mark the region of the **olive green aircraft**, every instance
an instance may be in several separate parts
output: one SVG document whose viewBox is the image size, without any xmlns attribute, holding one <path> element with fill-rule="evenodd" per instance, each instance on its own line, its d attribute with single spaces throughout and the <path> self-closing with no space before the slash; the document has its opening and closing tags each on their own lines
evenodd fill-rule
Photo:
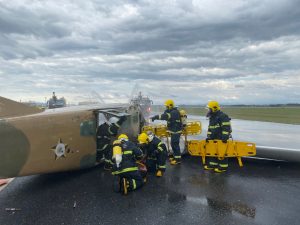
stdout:
<svg viewBox="0 0 300 225">
<path fill-rule="evenodd" d="M 0 179 L 21 176 L 81 169 L 91 167 L 96 165 L 96 129 L 100 119 L 104 115 L 107 120 L 111 117 L 127 116 L 126 120 L 119 129 L 119 133 L 126 133 L 131 138 L 137 138 L 144 121 L 142 114 L 136 105 L 124 104 L 98 104 L 50 109 L 43 111 L 38 109 L 28 108 L 29 106 L 0 97 Z"/>
</svg>

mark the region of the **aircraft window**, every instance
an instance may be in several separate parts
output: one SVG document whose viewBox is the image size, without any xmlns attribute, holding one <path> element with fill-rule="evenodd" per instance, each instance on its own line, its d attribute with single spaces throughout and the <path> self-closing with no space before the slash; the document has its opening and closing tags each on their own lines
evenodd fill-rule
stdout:
<svg viewBox="0 0 300 225">
<path fill-rule="evenodd" d="M 95 134 L 96 129 L 95 125 L 95 121 L 83 121 L 82 123 L 81 121 L 80 128 L 80 135 L 83 136 L 94 136 Z"/>
</svg>

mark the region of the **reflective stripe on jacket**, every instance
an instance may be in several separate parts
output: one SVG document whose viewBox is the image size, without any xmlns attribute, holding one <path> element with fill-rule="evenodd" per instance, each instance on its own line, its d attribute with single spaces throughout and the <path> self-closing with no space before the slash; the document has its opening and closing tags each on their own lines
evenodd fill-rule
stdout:
<svg viewBox="0 0 300 225">
<path fill-rule="evenodd" d="M 115 175 L 128 172 L 134 171 L 138 170 L 138 166 L 136 162 L 136 160 L 138 160 L 142 158 L 143 157 L 143 153 L 141 149 L 136 146 L 135 144 L 130 141 L 123 141 L 120 145 L 120 146 L 122 149 L 122 161 L 118 169 L 115 166 L 115 170 L 111 173 Z"/>
<path fill-rule="evenodd" d="M 207 137 L 209 139 L 228 140 L 231 133 L 231 124 L 230 122 L 231 118 L 229 118 L 227 114 L 226 114 L 221 111 L 217 111 L 216 113 L 213 113 L 209 119 L 209 124 L 208 128 Z"/>
<path fill-rule="evenodd" d="M 183 125 L 182 127 L 182 125 L 180 113 L 178 109 L 176 108 L 171 108 L 173 109 L 168 110 L 170 109 L 165 110 L 165 112 L 159 116 L 159 119 L 162 120 L 166 120 L 167 122 L 167 127 L 169 132 L 174 133 L 181 133 Z"/>
</svg>

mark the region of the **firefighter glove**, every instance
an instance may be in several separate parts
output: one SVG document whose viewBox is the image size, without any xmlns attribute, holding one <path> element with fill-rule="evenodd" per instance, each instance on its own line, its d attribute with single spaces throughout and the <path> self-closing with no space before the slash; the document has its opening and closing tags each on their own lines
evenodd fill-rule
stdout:
<svg viewBox="0 0 300 225">
<path fill-rule="evenodd" d="M 151 118 L 152 122 L 159 119 L 159 115 L 156 115 Z"/>
</svg>

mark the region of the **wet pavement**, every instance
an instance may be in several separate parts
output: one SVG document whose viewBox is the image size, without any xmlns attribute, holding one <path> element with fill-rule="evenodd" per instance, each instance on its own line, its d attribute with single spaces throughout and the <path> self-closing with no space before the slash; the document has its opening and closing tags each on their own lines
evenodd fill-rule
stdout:
<svg viewBox="0 0 300 225">
<path fill-rule="evenodd" d="M 37 224 L 41 225 L 60 224 L 107 224 L 111 225 L 156 224 L 244 224 L 268 224 L 272 225 L 293 224 L 299 224 L 300 216 L 299 212 L 300 200 L 300 164 L 259 160 L 247 159 L 243 168 L 238 167 L 236 160 L 232 159 L 230 163 L 230 170 L 225 174 L 215 174 L 210 171 L 203 171 L 200 158 L 187 156 L 183 158 L 183 164 L 173 167 L 169 166 L 164 177 L 158 179 L 151 174 L 148 178 L 148 183 L 141 189 L 126 196 L 121 195 L 112 191 L 112 176 L 100 167 L 81 171 L 24 177 L 13 180 L 5 189 L 0 192 L 0 225 L 21 224 Z M 6 208 L 17 208 L 19 211 L 6 211 Z"/>
</svg>

